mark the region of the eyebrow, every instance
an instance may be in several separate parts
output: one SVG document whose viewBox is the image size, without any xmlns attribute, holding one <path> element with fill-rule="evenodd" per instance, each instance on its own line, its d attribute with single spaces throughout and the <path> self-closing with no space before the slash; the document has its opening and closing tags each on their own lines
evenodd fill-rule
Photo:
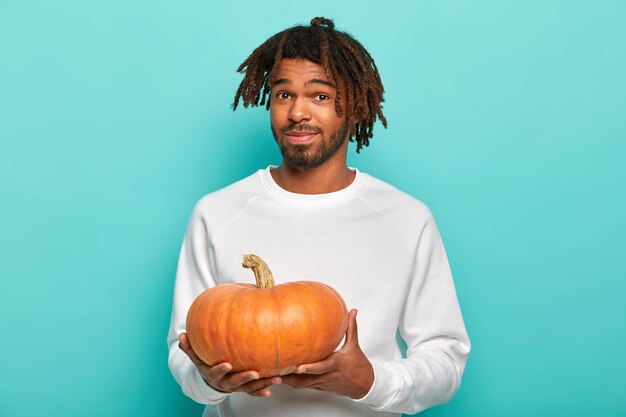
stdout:
<svg viewBox="0 0 626 417">
<path fill-rule="evenodd" d="M 329 81 L 321 79 L 313 79 L 306 81 L 304 85 L 307 86 L 317 84 L 325 85 L 334 89 L 336 89 L 336 85 L 333 83 Z M 273 88 L 274 87 L 278 85 L 284 85 L 282 84 L 290 85 L 292 84 L 291 80 L 284 78 L 278 80 L 273 84 Z"/>
</svg>

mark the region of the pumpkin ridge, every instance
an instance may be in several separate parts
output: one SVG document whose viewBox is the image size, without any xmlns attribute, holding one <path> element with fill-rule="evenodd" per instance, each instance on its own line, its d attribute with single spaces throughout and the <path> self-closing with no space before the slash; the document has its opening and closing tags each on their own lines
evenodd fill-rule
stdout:
<svg viewBox="0 0 626 417">
<path fill-rule="evenodd" d="M 228 352 L 231 352 L 231 357 L 239 358 L 243 362 L 247 362 L 249 357 L 242 358 L 242 353 L 237 345 L 236 340 L 240 337 L 232 337 L 232 334 L 229 332 L 224 335 L 225 342 L 228 347 Z M 231 300 L 230 311 L 232 312 L 239 301 L 243 297 L 249 292 L 244 289 L 236 294 L 234 298 Z M 237 316 L 236 314 L 228 314 L 228 325 L 225 327 L 228 329 L 237 329 L 236 323 L 232 323 Z M 241 364 L 230 363 L 234 368 L 239 367 Z M 237 354 L 233 355 L 232 352 L 237 352 Z"/>
<path fill-rule="evenodd" d="M 344 336 L 347 325 L 347 316 L 345 313 L 346 306 L 344 300 L 339 296 L 338 292 L 328 285 L 320 282 L 308 281 L 300 281 L 301 284 L 310 291 L 310 301 L 317 303 L 320 308 L 329 309 L 334 309 L 339 308 L 339 311 L 332 313 L 339 313 L 340 321 L 343 325 L 333 322 L 325 322 L 324 325 L 327 331 L 332 331 L 333 328 L 337 333 L 334 335 L 339 339 L 338 344 Z M 337 303 L 329 303 L 326 298 L 330 296 L 339 302 Z M 324 345 L 324 341 L 321 339 L 315 339 L 315 343 Z M 320 323 L 311 322 L 312 328 L 318 327 Z M 330 354 L 335 350 L 337 346 L 327 353 Z"/>
<path fill-rule="evenodd" d="M 309 294 L 305 297 L 309 300 L 306 304 L 302 304 L 300 307 L 305 313 L 301 319 L 301 326 L 306 329 L 311 330 L 318 328 L 319 323 L 316 323 L 317 315 L 311 314 L 318 309 L 323 309 L 325 306 L 320 301 L 318 297 L 318 289 L 315 284 L 311 285 L 311 283 L 307 281 L 299 281 L 298 285 Z M 320 343 L 320 337 L 316 334 L 310 340 L 312 347 L 312 351 L 318 351 Z M 310 360 L 307 353 L 306 361 L 309 362 Z"/>
<path fill-rule="evenodd" d="M 205 325 L 205 323 L 199 322 L 191 322 L 186 329 L 191 347 L 204 362 L 207 362 L 209 356 L 204 344 L 200 342 L 205 336 L 205 335 L 208 330 Z M 195 310 L 202 310 L 207 309 L 208 302 L 209 297 L 204 296 L 198 298 L 198 301 L 192 305 L 193 312 L 195 315 Z M 212 293 L 216 293 L 215 289 Z M 188 334 L 191 333 L 191 338 Z"/>
<path fill-rule="evenodd" d="M 280 339 L 281 329 L 280 327 L 281 323 L 279 311 L 281 308 L 280 304 L 277 299 L 276 291 L 271 291 L 273 301 L 275 305 L 275 309 L 274 310 L 276 326 L 275 325 L 276 331 L 276 353 L 275 372 L 276 376 L 280 374 Z"/>
</svg>

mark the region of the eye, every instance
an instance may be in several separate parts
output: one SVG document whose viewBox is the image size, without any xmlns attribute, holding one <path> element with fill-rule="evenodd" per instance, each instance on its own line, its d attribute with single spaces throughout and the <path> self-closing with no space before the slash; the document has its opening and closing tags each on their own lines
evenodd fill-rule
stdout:
<svg viewBox="0 0 626 417">
<path fill-rule="evenodd" d="M 326 101 L 330 99 L 331 98 L 327 95 L 323 94 L 318 94 L 316 97 L 317 100 L 320 101 Z"/>
<path fill-rule="evenodd" d="M 290 97 L 288 93 L 286 92 L 278 92 L 276 95 L 277 98 L 285 100 L 289 98 Z"/>
</svg>

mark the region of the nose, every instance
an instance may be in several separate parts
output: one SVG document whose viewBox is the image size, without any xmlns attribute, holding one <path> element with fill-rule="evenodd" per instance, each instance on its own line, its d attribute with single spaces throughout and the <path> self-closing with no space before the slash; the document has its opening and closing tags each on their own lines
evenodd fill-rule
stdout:
<svg viewBox="0 0 626 417">
<path fill-rule="evenodd" d="M 304 99 L 299 98 L 294 100 L 289 110 L 288 116 L 290 121 L 297 123 L 299 123 L 303 121 L 307 121 L 311 119 L 311 115 L 310 110 L 307 104 Z"/>
</svg>

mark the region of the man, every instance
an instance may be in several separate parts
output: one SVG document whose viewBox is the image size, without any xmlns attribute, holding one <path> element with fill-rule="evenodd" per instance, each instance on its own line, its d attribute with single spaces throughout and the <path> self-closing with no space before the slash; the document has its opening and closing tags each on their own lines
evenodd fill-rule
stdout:
<svg viewBox="0 0 626 417">
<path fill-rule="evenodd" d="M 271 128 L 283 156 L 282 165 L 265 169 L 201 199 L 193 210 L 182 246 L 176 280 L 172 321 L 168 337 L 170 370 L 186 394 L 200 403 L 217 405 L 221 416 L 396 416 L 400 413 L 413 413 L 449 400 L 457 391 L 470 349 L 445 252 L 433 216 L 423 203 L 366 174 L 345 166 L 349 140 L 357 142 L 357 152 L 368 145 L 377 116 L 386 125 L 381 109 L 384 91 L 375 63 L 363 46 L 347 34 L 335 30 L 332 20 L 315 17 L 309 26 L 297 26 L 276 34 L 254 51 L 238 70 L 246 74 L 235 96 L 234 109 L 241 98 L 245 106 L 263 104 L 270 110 Z M 300 364 L 295 374 L 262 379 L 255 370 L 232 373 L 230 363 L 205 364 L 196 356 L 185 334 L 185 315 L 196 296 L 211 286 L 231 282 L 251 282 L 250 274 L 239 265 L 243 253 L 257 253 L 270 264 L 278 283 L 290 280 L 312 280 L 327 283 L 341 294 L 351 310 L 344 344 L 327 359 L 311 364 Z M 403 359 L 396 342 L 397 329 L 408 344 L 407 357 Z M 204 415 L 211 415 L 216 409 L 208 406 Z"/>
</svg>

